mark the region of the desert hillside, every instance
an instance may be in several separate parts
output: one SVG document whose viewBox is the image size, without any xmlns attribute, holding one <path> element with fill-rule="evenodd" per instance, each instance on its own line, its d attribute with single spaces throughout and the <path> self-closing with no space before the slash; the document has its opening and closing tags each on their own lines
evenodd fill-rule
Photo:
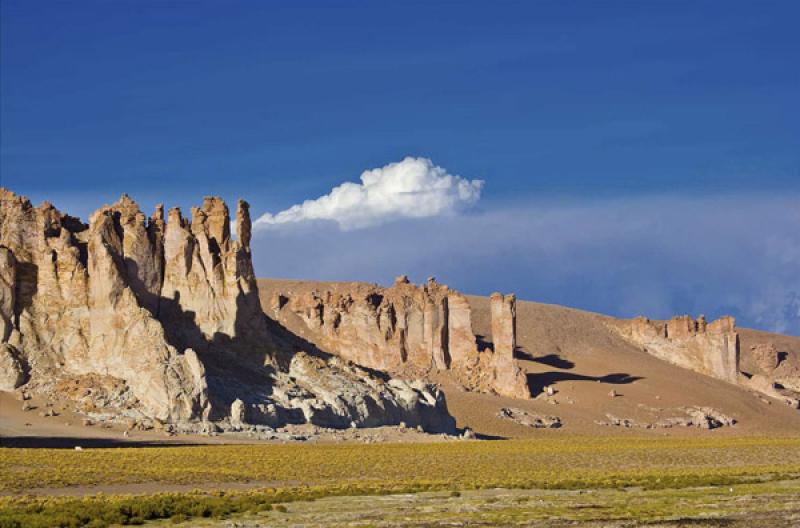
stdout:
<svg viewBox="0 0 800 528">
<path fill-rule="evenodd" d="M 526 301 L 517 301 L 517 358 L 527 377 L 534 399 L 522 400 L 460 389 L 446 374 L 439 377 L 447 399 L 447 404 L 459 427 L 471 427 L 479 434 L 494 437 L 517 437 L 558 434 L 562 431 L 601 435 L 616 434 L 645 434 L 666 435 L 711 434 L 717 435 L 796 434 L 800 429 L 800 411 L 747 389 L 670 364 L 643 352 L 623 339 L 607 325 L 615 319 L 606 316 L 559 306 Z M 693 428 L 647 428 L 646 425 L 674 415 L 682 408 L 692 406 L 711 407 L 736 419 L 736 425 L 709 431 Z M 369 286 L 346 283 L 267 279 L 258 279 L 258 286 L 262 305 L 269 314 L 275 295 L 286 292 L 295 295 L 316 291 L 348 291 Z M 800 354 L 800 338 L 747 329 L 739 329 L 743 367 L 749 365 L 751 346 L 772 343 L 786 361 L 796 361 Z M 557 415 L 564 425 L 559 429 L 537 429 L 523 426 L 497 416 L 503 407 L 519 408 L 539 415 Z M 479 339 L 491 340 L 491 319 L 489 301 L 486 297 L 468 296 L 472 312 L 472 328 Z M 282 322 L 293 332 L 313 343 L 320 339 L 303 321 L 290 315 Z M 632 427 L 609 425 L 609 415 L 638 424 Z M 552 397 L 543 392 L 548 386 L 552 387 Z"/>
</svg>

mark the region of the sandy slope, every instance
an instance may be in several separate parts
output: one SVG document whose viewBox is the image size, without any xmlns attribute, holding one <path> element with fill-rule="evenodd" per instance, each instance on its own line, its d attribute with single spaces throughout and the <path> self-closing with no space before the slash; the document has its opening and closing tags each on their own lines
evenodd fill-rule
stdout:
<svg viewBox="0 0 800 528">
<path fill-rule="evenodd" d="M 663 362 L 633 347 L 608 330 L 604 323 L 606 316 L 554 305 L 519 301 L 517 308 L 518 344 L 521 364 L 529 374 L 529 383 L 535 392 L 547 385 L 553 385 L 557 392 L 553 400 L 560 402 L 555 405 L 543 400 L 523 401 L 457 390 L 444 375 L 438 379 L 445 390 L 449 407 L 460 427 L 468 426 L 485 435 L 511 437 L 559 434 L 565 432 L 592 434 L 645 434 L 668 435 L 704 434 L 725 435 L 800 434 L 800 412 L 777 402 L 767 403 L 749 391 Z M 735 427 L 718 429 L 711 432 L 693 429 L 630 429 L 599 425 L 595 421 L 607 421 L 606 414 L 610 413 L 620 418 L 632 418 L 642 422 L 652 422 L 656 418 L 680 414 L 675 408 L 693 405 L 710 406 L 736 418 L 739 422 Z M 561 417 L 565 427 L 558 430 L 533 430 L 495 417 L 502 406 L 512 406 Z M 266 307 L 275 292 L 351 287 L 347 284 L 259 279 L 262 302 Z M 772 341 L 782 351 L 800 354 L 800 338 L 741 329 L 742 350 L 758 342 Z M 469 297 L 473 310 L 474 332 L 490 340 L 490 320 L 487 297 Z M 304 337 L 315 340 L 298 320 L 289 330 L 303 331 Z M 612 389 L 622 396 L 612 397 L 608 394 Z"/>
</svg>

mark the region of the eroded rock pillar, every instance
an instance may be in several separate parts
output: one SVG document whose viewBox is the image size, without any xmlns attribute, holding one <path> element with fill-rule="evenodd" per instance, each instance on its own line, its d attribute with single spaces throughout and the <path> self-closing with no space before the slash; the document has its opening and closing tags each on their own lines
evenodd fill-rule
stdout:
<svg viewBox="0 0 800 528">
<path fill-rule="evenodd" d="M 492 339 L 495 354 L 499 356 L 506 357 L 513 360 L 513 355 L 516 344 L 516 300 L 514 294 L 504 295 L 496 292 L 492 294 L 490 299 L 491 307 L 491 317 Z"/>
</svg>

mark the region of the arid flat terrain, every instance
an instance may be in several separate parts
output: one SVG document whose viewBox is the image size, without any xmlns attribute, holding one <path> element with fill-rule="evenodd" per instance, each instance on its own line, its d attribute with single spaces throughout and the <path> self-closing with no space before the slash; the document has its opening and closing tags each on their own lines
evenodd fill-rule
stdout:
<svg viewBox="0 0 800 528">
<path fill-rule="evenodd" d="M 749 528 L 755 526 L 768 526 L 774 528 L 794 528 L 800 519 L 800 482 L 786 482 L 778 484 L 738 486 L 734 488 L 695 488 L 677 491 L 673 490 L 519 490 L 499 489 L 456 492 L 430 492 L 372 497 L 333 497 L 287 504 L 280 510 L 246 515 L 234 521 L 204 520 L 195 521 L 198 527 L 268 528 L 291 525 L 309 528 L 369 526 L 385 528 L 418 527 L 465 527 L 506 526 L 548 528 L 572 527 L 597 528 L 620 528 L 641 525 L 658 528 L 694 527 L 705 528 L 724 526 L 731 528 Z"/>
<path fill-rule="evenodd" d="M 566 433 L 556 437 L 503 441 L 456 440 L 437 443 L 320 444 L 171 446 L 123 449 L 0 449 L 0 527 L 99 526 L 140 523 L 161 519 L 192 526 L 205 517 L 214 519 L 203 525 L 234 526 L 312 525 L 445 526 L 462 519 L 466 526 L 519 524 L 527 527 L 538 521 L 622 522 L 629 526 L 641 523 L 685 521 L 694 523 L 768 519 L 789 527 L 797 515 L 800 441 L 796 438 L 737 438 L 591 437 Z"/>
</svg>

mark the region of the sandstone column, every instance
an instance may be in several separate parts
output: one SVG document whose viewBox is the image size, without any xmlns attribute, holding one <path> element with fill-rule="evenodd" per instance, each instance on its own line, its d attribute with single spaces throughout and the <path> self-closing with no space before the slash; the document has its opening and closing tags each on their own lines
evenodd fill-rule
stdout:
<svg viewBox="0 0 800 528">
<path fill-rule="evenodd" d="M 505 296 L 496 292 L 490 296 L 491 310 L 491 317 L 492 339 L 495 355 L 512 359 L 516 343 L 516 300 L 514 295 L 510 294 Z"/>
<path fill-rule="evenodd" d="M 494 389 L 498 394 L 509 397 L 524 399 L 530 398 L 530 394 L 525 373 L 518 367 L 514 359 L 514 351 L 516 347 L 516 299 L 513 294 L 505 295 L 498 293 L 493 293 L 490 299 L 492 338 L 494 349 L 493 361 L 494 365 Z"/>
<path fill-rule="evenodd" d="M 707 334 L 713 346 L 708 347 L 708 354 L 712 354 L 710 358 L 711 368 L 714 376 L 732 383 L 739 383 L 740 348 L 739 337 L 735 329 L 735 319 L 730 316 L 724 316 L 707 325 Z"/>
<path fill-rule="evenodd" d="M 237 214 L 236 221 L 237 223 L 236 230 L 237 239 L 242 248 L 249 248 L 250 244 L 252 226 L 249 211 L 249 203 L 240 199 L 237 206 Z"/>
<path fill-rule="evenodd" d="M 426 298 L 424 302 L 424 309 L 423 313 L 424 325 L 424 339 L 429 351 L 433 366 L 439 370 L 444 370 L 448 368 L 447 353 L 447 297 L 439 299 Z"/>
<path fill-rule="evenodd" d="M 475 335 L 472 330 L 471 319 L 471 309 L 467 298 L 459 293 L 452 291 L 447 295 L 448 309 L 448 320 L 447 324 L 448 340 L 448 346 L 451 368 L 461 368 L 470 366 L 477 361 L 477 348 Z"/>
</svg>

